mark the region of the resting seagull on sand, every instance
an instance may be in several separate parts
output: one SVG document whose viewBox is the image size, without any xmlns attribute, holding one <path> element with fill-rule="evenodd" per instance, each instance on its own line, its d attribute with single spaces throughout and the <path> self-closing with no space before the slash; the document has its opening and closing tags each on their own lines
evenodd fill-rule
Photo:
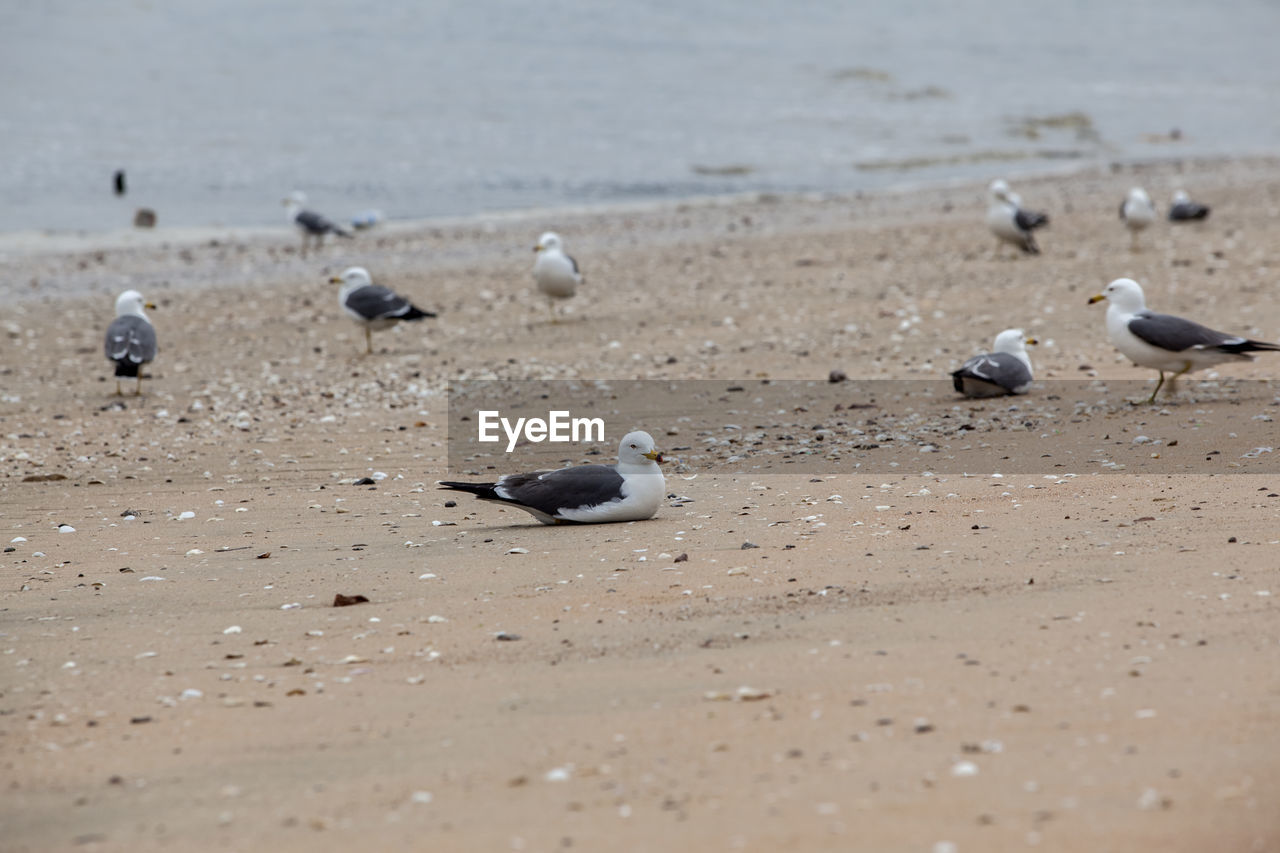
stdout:
<svg viewBox="0 0 1280 853">
<path fill-rule="evenodd" d="M 155 305 L 145 301 L 137 290 L 127 290 L 118 297 L 116 303 L 116 317 L 107 329 L 104 344 L 104 351 L 107 358 L 115 362 L 116 394 L 122 395 L 120 377 L 125 376 L 137 377 L 136 395 L 140 395 L 142 378 L 141 366 L 153 360 L 157 352 L 157 340 L 154 328 L 147 317 L 144 309 L 156 309 Z"/>
<path fill-rule="evenodd" d="M 1016 246 L 1028 254 L 1039 254 L 1039 249 L 1032 233 L 1035 229 L 1048 224 L 1048 216 L 1042 213 L 1033 212 L 1021 209 L 1021 198 L 1012 191 L 1006 181 L 998 179 L 989 184 L 989 204 L 986 215 L 986 223 L 994 235 L 1002 241 Z"/>
<path fill-rule="evenodd" d="M 624 436 L 619 446 L 617 466 L 590 465 L 504 476 L 495 482 L 486 483 L 438 482 L 441 487 L 475 494 L 479 499 L 511 505 L 528 512 L 544 524 L 624 522 L 651 518 L 656 512 L 665 493 L 665 481 L 659 466 L 663 459 L 649 433 L 636 430 Z"/>
<path fill-rule="evenodd" d="M 1155 207 L 1151 199 L 1144 189 L 1137 187 L 1133 187 L 1120 207 L 1118 214 L 1130 232 L 1131 238 L 1131 250 L 1138 251 L 1138 234 L 1154 222 L 1156 218 L 1156 212 Z"/>
<path fill-rule="evenodd" d="M 341 284 L 339 301 L 343 309 L 354 321 L 363 326 L 366 336 L 367 354 L 372 352 L 371 331 L 387 329 L 400 321 L 411 321 L 437 317 L 436 313 L 421 310 L 389 289 L 373 283 L 366 269 L 359 267 L 348 268 L 341 276 L 330 277 L 329 282 Z"/>
<path fill-rule="evenodd" d="M 1174 193 L 1171 207 L 1168 215 L 1169 221 L 1180 222 L 1202 220 L 1208 217 L 1210 210 L 1209 206 L 1192 201 L 1185 191 L 1179 190 Z"/>
<path fill-rule="evenodd" d="M 996 336 L 992 353 L 979 355 L 969 359 L 957 370 L 951 374 L 955 390 L 969 397 L 991 397 L 1026 393 L 1033 379 L 1031 362 L 1024 345 L 1037 343 L 1036 339 L 1026 337 L 1022 329 L 1008 329 Z"/>
<path fill-rule="evenodd" d="M 302 236 L 301 256 L 306 256 L 310 239 L 314 238 L 317 250 L 322 247 L 325 235 L 332 233 L 341 237 L 350 238 L 350 233 L 319 213 L 304 209 L 307 199 L 305 194 L 300 191 L 295 191 L 281 201 L 286 206 L 286 218 L 297 226 Z"/>
<path fill-rule="evenodd" d="M 554 304 L 556 299 L 567 299 L 574 296 L 577 288 L 583 281 L 577 262 L 570 256 L 564 252 L 562 238 L 554 232 L 545 232 L 540 238 L 533 250 L 537 255 L 533 269 L 533 273 L 538 290 L 547 296 L 554 317 L 555 308 Z"/>
<path fill-rule="evenodd" d="M 1252 340 L 1216 331 L 1189 320 L 1170 315 L 1157 314 L 1146 309 L 1142 287 L 1132 279 L 1122 278 L 1111 282 L 1101 293 L 1089 298 L 1089 305 L 1107 299 L 1106 325 L 1108 336 L 1113 345 L 1136 365 L 1156 369 L 1161 376 L 1147 403 L 1153 403 L 1164 381 L 1165 371 L 1172 372 L 1171 389 L 1182 374 L 1230 361 L 1249 361 L 1253 351 L 1280 351 L 1280 345 Z"/>
</svg>

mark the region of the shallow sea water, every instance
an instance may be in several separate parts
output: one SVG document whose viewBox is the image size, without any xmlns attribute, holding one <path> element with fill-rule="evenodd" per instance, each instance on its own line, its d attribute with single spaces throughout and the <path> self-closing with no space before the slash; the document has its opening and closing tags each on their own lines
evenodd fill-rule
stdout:
<svg viewBox="0 0 1280 853">
<path fill-rule="evenodd" d="M 465 3 L 209 0 L 55 0 L 0 8 L 0 230 L 108 230 L 128 227 L 138 206 L 154 207 L 163 226 L 283 224 L 282 196 L 295 188 L 308 192 L 312 206 L 339 220 L 371 207 L 403 219 L 753 191 L 844 191 L 913 182 L 986 177 L 1118 159 L 1271 152 L 1280 138 L 1280 63 L 1273 58 L 1280 6 L 1264 0 L 1025 3 L 989 0 L 959 4 L 933 0 L 887 4 L 715 0 L 622 4 L 564 0 Z M 129 192 L 113 196 L 112 173 L 126 169 Z"/>
</svg>

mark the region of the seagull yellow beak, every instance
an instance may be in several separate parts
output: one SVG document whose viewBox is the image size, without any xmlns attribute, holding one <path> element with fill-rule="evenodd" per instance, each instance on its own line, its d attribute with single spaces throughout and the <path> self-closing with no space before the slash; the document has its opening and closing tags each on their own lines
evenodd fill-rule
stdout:
<svg viewBox="0 0 1280 853">
<path fill-rule="evenodd" d="M 1094 304 L 1107 298 L 1104 294 L 1097 294 L 1089 298 L 1088 304 Z"/>
<path fill-rule="evenodd" d="M 339 276 L 331 276 L 328 281 L 331 283 L 342 283 L 343 279 Z"/>
<path fill-rule="evenodd" d="M 536 253 L 542 251 L 543 247 L 540 245 L 535 245 L 533 248 L 533 252 Z"/>
<path fill-rule="evenodd" d="M 643 454 L 645 458 L 652 460 L 660 464 L 664 461 L 661 453 L 657 449 Z"/>
<path fill-rule="evenodd" d="M 1038 340 L 1033 337 L 1029 337 L 1025 339 L 1025 344 L 1030 345 L 1038 345 Z"/>
<path fill-rule="evenodd" d="M 156 304 L 149 302 L 144 303 L 144 308 L 151 310 L 158 310 Z"/>
</svg>

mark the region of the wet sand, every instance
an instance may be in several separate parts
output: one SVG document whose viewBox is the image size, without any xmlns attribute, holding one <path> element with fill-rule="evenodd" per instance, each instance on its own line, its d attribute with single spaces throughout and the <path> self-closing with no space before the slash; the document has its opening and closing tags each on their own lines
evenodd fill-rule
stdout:
<svg viewBox="0 0 1280 853">
<path fill-rule="evenodd" d="M 1027 205 L 1053 214 L 1036 259 L 998 249 L 983 225 L 984 187 L 963 185 L 852 197 L 752 199 L 389 226 L 300 259 L 291 233 L 197 234 L 127 246 L 10 238 L 0 264 L 12 301 L 0 328 L 0 520 L 6 581 L 0 594 L 0 756 L 6 781 L 0 821 L 4 850 L 327 849 L 552 850 L 1268 850 L 1280 848 L 1280 700 L 1276 680 L 1280 478 L 1267 454 L 1243 469 L 1227 458 L 1214 474 L 923 474 L 923 463 L 896 474 L 734 474 L 726 463 L 681 452 L 667 474 L 673 499 L 650 522 L 561 529 L 433 488 L 446 473 L 447 382 L 461 378 L 823 379 L 836 368 L 855 378 L 936 379 L 1014 324 L 1042 339 L 1033 355 L 1039 379 L 1154 379 L 1115 354 L 1087 297 L 1122 274 L 1141 281 L 1153 307 L 1268 340 L 1280 339 L 1280 160 L 1150 165 L 1017 182 Z M 160 351 L 141 398 L 117 398 L 100 342 L 116 292 L 131 285 L 155 302 Z M 1182 395 L 1150 408 L 1120 404 L 1107 417 L 1165 440 L 1233 442 L 1227 383 L 1184 383 Z M 357 262 L 441 318 L 374 335 L 375 355 L 340 311 L 327 276 Z M 530 285 L 531 243 L 547 227 L 562 232 L 588 283 L 556 324 Z M 1151 227 L 1136 254 L 1114 212 L 1128 187 L 1141 182 L 1162 205 L 1179 186 L 1216 208 L 1206 224 Z M 1238 406 L 1240 429 L 1265 429 L 1277 405 L 1258 382 Z M 1220 368 L 1232 380 L 1275 377 L 1280 357 Z M 694 443 L 666 421 L 644 425 L 666 446 Z M 976 416 L 1008 409 L 999 401 L 964 404 Z M 368 596 L 359 606 L 331 607 L 337 593 Z"/>
</svg>

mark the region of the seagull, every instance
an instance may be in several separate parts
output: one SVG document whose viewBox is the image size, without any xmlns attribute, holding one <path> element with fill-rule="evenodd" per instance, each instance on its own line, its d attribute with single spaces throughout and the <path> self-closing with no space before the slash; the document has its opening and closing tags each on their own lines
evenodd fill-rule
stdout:
<svg viewBox="0 0 1280 853">
<path fill-rule="evenodd" d="M 1211 209 L 1205 205 L 1192 201 L 1185 191 L 1179 190 L 1174 193 L 1171 207 L 1168 216 L 1169 220 L 1175 222 L 1182 222 L 1207 219 Z"/>
<path fill-rule="evenodd" d="M 989 397 L 1025 394 L 1032 381 L 1032 366 L 1024 345 L 1038 343 L 1035 338 L 1026 336 L 1022 329 L 1007 329 L 996 336 L 992 353 L 979 355 L 971 358 L 951 374 L 955 390 L 967 397 Z"/>
<path fill-rule="evenodd" d="M 576 260 L 564 252 L 562 239 L 555 231 L 542 234 L 533 250 L 537 255 L 533 269 L 533 273 L 538 290 L 549 297 L 549 305 L 554 315 L 554 304 L 556 299 L 567 299 L 574 296 L 583 279 Z"/>
<path fill-rule="evenodd" d="M 1138 251 L 1138 233 L 1154 222 L 1156 218 L 1156 212 L 1155 207 L 1151 199 L 1144 189 L 1135 186 L 1129 192 L 1127 197 L 1120 207 L 1118 214 L 1130 231 L 1132 251 Z"/>
<path fill-rule="evenodd" d="M 107 329 L 104 342 L 104 351 L 107 358 L 115 362 L 116 392 L 118 396 L 122 394 L 120 376 L 137 376 L 135 395 L 140 395 L 142 379 L 141 366 L 152 361 L 157 353 L 157 340 L 154 328 L 143 309 L 156 309 L 156 305 L 145 301 L 140 292 L 130 289 L 120 294 L 116 302 L 116 316 Z"/>
<path fill-rule="evenodd" d="M 286 216 L 288 221 L 296 225 L 303 238 L 301 253 L 302 257 L 306 256 L 310 239 L 314 237 L 316 249 L 322 248 L 325 235 L 332 233 L 341 237 L 350 238 L 350 233 L 319 213 L 304 209 L 307 199 L 306 195 L 300 191 L 295 191 L 281 201 L 286 206 Z"/>
<path fill-rule="evenodd" d="M 387 288 L 373 283 L 367 270 L 361 267 L 350 267 L 342 275 L 330 277 L 329 282 L 341 284 L 339 303 L 347 314 L 355 321 L 364 327 L 366 337 L 367 353 L 372 353 L 371 331 L 387 329 L 400 321 L 411 321 L 437 317 L 436 313 L 421 310 L 408 301 Z"/>
<path fill-rule="evenodd" d="M 574 466 L 554 470 L 502 476 L 496 482 L 474 483 L 441 481 L 437 484 L 445 489 L 469 492 L 484 500 L 511 505 L 528 512 L 544 524 L 625 522 L 648 519 L 655 514 L 665 493 L 665 481 L 659 466 L 663 459 L 650 435 L 643 431 L 633 431 L 624 436 L 619 445 L 617 466 L 596 465 Z"/>
<path fill-rule="evenodd" d="M 1013 244 L 1028 254 L 1038 254 L 1039 250 L 1032 233 L 1034 229 L 1047 225 L 1049 220 L 1047 215 L 1021 209 L 1021 197 L 1012 191 L 1006 181 L 998 179 L 991 183 L 988 190 L 989 204 L 986 215 L 986 222 L 989 228 L 999 240 Z"/>
<path fill-rule="evenodd" d="M 1102 292 L 1089 299 L 1089 305 L 1106 299 L 1109 303 L 1106 315 L 1107 334 L 1112 344 L 1136 365 L 1156 369 L 1160 378 L 1147 403 L 1153 403 L 1164 381 L 1165 371 L 1172 372 L 1171 390 L 1180 375 L 1228 361 L 1249 361 L 1253 351 L 1280 351 L 1280 345 L 1257 341 L 1216 331 L 1184 318 L 1151 312 L 1146 308 L 1143 290 L 1135 280 L 1122 278 L 1111 282 Z"/>
</svg>

